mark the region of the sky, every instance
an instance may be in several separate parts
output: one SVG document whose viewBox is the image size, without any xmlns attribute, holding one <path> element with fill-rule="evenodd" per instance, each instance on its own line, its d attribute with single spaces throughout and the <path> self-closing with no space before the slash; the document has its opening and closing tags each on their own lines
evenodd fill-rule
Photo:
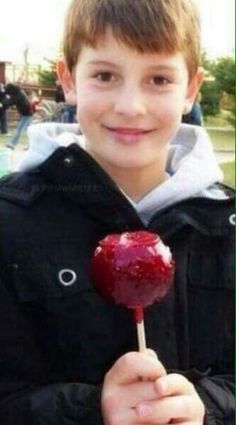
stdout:
<svg viewBox="0 0 236 425">
<path fill-rule="evenodd" d="M 50 58 L 54 58 L 59 49 L 65 13 L 69 0 L 0 0 L 1 19 L 0 30 L 0 59 L 10 60 L 19 63 L 23 63 L 23 52 L 28 46 L 28 59 L 30 63 L 41 63 L 44 57 Z M 202 45 L 210 58 L 220 57 L 226 55 L 232 55 L 234 51 L 235 18 L 234 7 L 234 0 L 195 0 L 199 8 L 202 25 Z"/>
</svg>

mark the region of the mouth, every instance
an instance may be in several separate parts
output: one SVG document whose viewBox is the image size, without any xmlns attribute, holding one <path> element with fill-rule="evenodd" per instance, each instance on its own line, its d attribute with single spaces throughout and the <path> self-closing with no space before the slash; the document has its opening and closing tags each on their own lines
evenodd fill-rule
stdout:
<svg viewBox="0 0 236 425">
<path fill-rule="evenodd" d="M 116 133 L 125 134 L 137 135 L 142 134 L 147 134 L 155 130 L 153 129 L 146 129 L 138 128 L 120 127 L 113 127 L 103 126 L 108 130 Z"/>
<path fill-rule="evenodd" d="M 154 129 L 133 128 L 127 127 L 115 127 L 103 126 L 107 131 L 111 133 L 114 137 L 120 141 L 129 142 L 133 142 L 141 140 L 143 137 L 155 131 Z"/>
</svg>

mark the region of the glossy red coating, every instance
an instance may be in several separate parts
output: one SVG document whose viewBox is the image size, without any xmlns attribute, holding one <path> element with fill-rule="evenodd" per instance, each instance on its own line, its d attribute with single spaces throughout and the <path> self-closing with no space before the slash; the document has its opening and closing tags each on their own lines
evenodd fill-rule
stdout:
<svg viewBox="0 0 236 425">
<path fill-rule="evenodd" d="M 138 231 L 136 232 L 128 232 L 120 234 L 113 234 L 109 235 L 99 242 L 92 258 L 92 274 L 95 286 L 100 293 L 108 299 L 130 308 L 145 307 L 151 304 L 155 301 L 159 301 L 166 296 L 173 282 L 174 264 L 170 250 L 162 241 L 158 235 L 147 231 Z"/>
</svg>

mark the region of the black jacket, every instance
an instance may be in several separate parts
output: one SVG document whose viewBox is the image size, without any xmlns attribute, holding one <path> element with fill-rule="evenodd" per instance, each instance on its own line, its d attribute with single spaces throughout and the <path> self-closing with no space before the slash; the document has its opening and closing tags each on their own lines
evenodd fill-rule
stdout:
<svg viewBox="0 0 236 425">
<path fill-rule="evenodd" d="M 6 100 L 5 86 L 4 85 L 0 83 L 0 116 L 4 114 L 5 114 L 6 108 L 4 105 L 4 103 Z"/>
<path fill-rule="evenodd" d="M 100 392 L 105 373 L 122 353 L 137 349 L 136 332 L 131 312 L 107 301 L 96 293 L 90 274 L 90 259 L 98 241 L 108 233 L 144 229 L 143 225 L 133 208 L 107 175 L 86 152 L 74 144 L 67 148 L 59 148 L 47 161 L 31 172 L 12 175 L 1 180 L 0 188 L 0 324 L 0 424 L 8 425 L 101 425 Z M 232 191 L 227 188 L 229 199 L 219 201 L 202 198 L 195 198 L 180 202 L 155 215 L 148 226 L 148 230 L 157 232 L 171 248 L 176 264 L 175 283 L 173 289 L 164 301 L 146 308 L 145 319 L 148 346 L 156 351 L 160 359 L 168 370 L 176 370 L 186 375 L 195 385 L 207 408 L 206 425 L 233 425 L 233 382 L 231 378 L 233 359 L 233 282 L 232 278 L 233 256 L 232 242 L 233 204 Z M 60 272 L 64 273 L 64 283 L 68 281 L 67 269 L 76 272 L 76 282 L 70 286 L 62 283 Z"/>
<path fill-rule="evenodd" d="M 6 88 L 5 93 L 10 96 L 9 98 L 5 98 L 2 103 L 3 103 L 3 107 L 6 109 L 13 105 L 17 107 L 16 108 L 19 114 L 23 116 L 32 116 L 32 107 L 30 101 L 25 93 L 20 87 L 10 83 L 5 86 L 7 87 Z"/>
<path fill-rule="evenodd" d="M 63 89 L 61 85 L 60 84 L 56 86 L 55 95 L 55 101 L 56 103 L 65 102 L 65 97 Z"/>
</svg>

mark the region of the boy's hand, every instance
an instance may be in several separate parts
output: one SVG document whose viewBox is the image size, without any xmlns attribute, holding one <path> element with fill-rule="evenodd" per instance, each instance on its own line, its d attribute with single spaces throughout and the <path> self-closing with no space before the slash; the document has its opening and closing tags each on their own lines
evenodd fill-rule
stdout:
<svg viewBox="0 0 236 425">
<path fill-rule="evenodd" d="M 138 409 L 142 408 L 142 403 L 148 400 L 148 402 L 157 400 L 156 379 L 166 376 L 166 372 L 163 366 L 158 360 L 154 352 L 148 349 L 146 353 L 132 352 L 126 354 L 119 358 L 106 375 L 104 382 L 102 394 L 102 408 L 104 423 L 106 425 L 134 425 L 140 423 L 148 423 L 144 417 L 144 421 L 140 420 Z"/>
<path fill-rule="evenodd" d="M 171 374 L 158 378 L 155 382 L 155 386 L 157 397 L 156 401 L 143 402 L 139 403 L 136 408 L 137 415 L 139 419 L 136 423 L 153 424 L 175 424 L 202 425 L 204 420 L 205 410 L 204 405 L 191 382 L 190 382 L 183 376 L 179 374 Z"/>
<path fill-rule="evenodd" d="M 177 374 L 171 374 L 167 375 L 163 366 L 157 359 L 155 355 L 150 349 L 145 353 L 131 352 L 121 357 L 107 373 L 104 382 L 102 394 L 102 407 L 104 422 L 105 425 L 160 425 L 175 424 L 202 425 L 205 411 L 203 403 L 191 383 L 184 376 Z"/>
</svg>

